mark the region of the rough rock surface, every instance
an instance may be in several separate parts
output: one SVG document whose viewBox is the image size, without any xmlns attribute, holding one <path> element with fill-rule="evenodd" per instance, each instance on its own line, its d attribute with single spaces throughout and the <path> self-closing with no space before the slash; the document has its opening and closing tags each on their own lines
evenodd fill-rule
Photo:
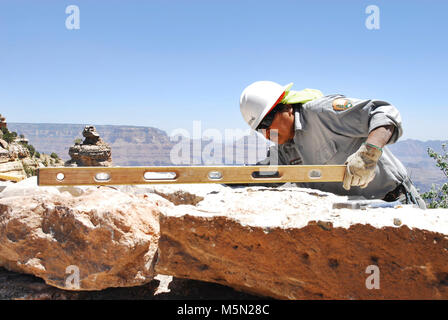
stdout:
<svg viewBox="0 0 448 320">
<path fill-rule="evenodd" d="M 9 144 L 8 148 L 11 160 L 16 160 L 24 158 L 28 158 L 30 157 L 30 153 L 29 151 L 24 145 L 17 142 L 13 142 Z"/>
<path fill-rule="evenodd" d="M 8 160 L 8 162 L 0 163 L 0 174 L 5 174 L 21 178 L 25 178 L 26 176 L 22 162 L 18 160 Z"/>
<path fill-rule="evenodd" d="M 84 141 L 80 144 L 76 144 L 69 149 L 69 154 L 72 159 L 66 162 L 66 166 L 101 166 L 105 167 L 112 166 L 111 150 L 110 146 L 101 139 L 94 126 L 85 126 L 83 131 Z"/>
<path fill-rule="evenodd" d="M 448 299 L 448 210 L 422 210 L 406 206 L 399 208 L 354 210 L 333 208 L 333 204 L 348 199 L 316 190 L 284 187 L 274 189 L 262 187 L 229 187 L 215 184 L 205 185 L 173 185 L 94 187 L 37 187 L 35 178 L 8 185 L 0 194 L 0 265 L 12 271 L 29 273 L 41 278 L 49 285 L 63 289 L 77 289 L 67 285 L 67 266 L 74 265 L 80 268 L 80 286 L 76 292 L 60 291 L 38 282 L 29 288 L 15 273 L 0 273 L 0 279 L 7 279 L 0 287 L 0 298 L 49 299 L 87 299 L 124 297 L 144 297 L 149 299 L 202 298 L 224 297 L 235 298 L 269 297 L 281 299 Z M 372 280 L 372 267 L 377 268 L 378 278 Z M 226 291 L 222 285 L 242 292 Z M 156 274 L 163 285 L 153 282 Z M 119 287 L 131 287 L 126 293 Z M 86 294 L 85 290 L 102 290 Z M 169 296 L 165 290 L 173 289 Z"/>
<path fill-rule="evenodd" d="M 7 142 L 1 139 L 0 140 L 0 163 L 2 163 L 10 161 L 10 155 L 8 150 L 8 146 Z"/>
<path fill-rule="evenodd" d="M 46 283 L 59 288 L 78 290 L 99 290 L 110 287 L 124 287 L 141 285 L 153 280 L 153 270 L 159 235 L 158 204 L 163 205 L 164 199 L 156 195 L 134 196 L 106 187 L 92 187 L 81 189 L 42 187 L 33 186 L 33 179 L 27 179 L 20 183 L 6 187 L 0 194 L 0 264 L 9 270 L 32 274 L 44 279 Z M 76 267 L 79 272 L 79 283 L 70 276 L 76 273 Z"/>
<path fill-rule="evenodd" d="M 333 203 L 347 200 L 347 198 L 309 189 L 287 188 L 272 189 L 260 187 L 238 188 L 224 188 L 219 192 L 212 192 L 195 205 L 182 205 L 162 209 L 160 220 L 161 234 L 159 242 L 159 253 L 156 272 L 173 276 L 219 283 L 247 292 L 282 299 L 448 299 L 448 210 L 422 210 L 406 206 L 399 208 L 357 210 L 332 208 Z"/>
</svg>

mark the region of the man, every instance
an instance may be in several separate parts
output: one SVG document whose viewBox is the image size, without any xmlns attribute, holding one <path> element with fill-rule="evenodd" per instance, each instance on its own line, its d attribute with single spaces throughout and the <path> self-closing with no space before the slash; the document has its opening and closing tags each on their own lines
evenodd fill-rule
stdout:
<svg viewBox="0 0 448 320">
<path fill-rule="evenodd" d="M 303 183 L 298 185 L 305 187 L 314 188 L 341 195 L 362 196 L 367 199 L 382 199 L 386 201 L 394 201 L 399 200 L 403 203 L 413 203 L 422 208 L 427 208 L 410 179 L 402 163 L 384 146 L 396 142 L 402 134 L 401 116 L 397 109 L 387 102 L 379 100 L 365 100 L 349 98 L 339 94 L 324 96 L 319 90 L 307 89 L 300 91 L 290 91 L 292 84 L 285 86 L 269 81 L 258 81 L 245 88 L 240 99 L 240 108 L 244 119 L 253 129 L 259 131 L 268 139 L 276 143 L 268 152 L 268 158 L 257 164 L 302 165 L 347 164 L 343 183 L 328 182 L 324 183 Z M 278 156 L 278 163 L 274 161 Z"/>
</svg>

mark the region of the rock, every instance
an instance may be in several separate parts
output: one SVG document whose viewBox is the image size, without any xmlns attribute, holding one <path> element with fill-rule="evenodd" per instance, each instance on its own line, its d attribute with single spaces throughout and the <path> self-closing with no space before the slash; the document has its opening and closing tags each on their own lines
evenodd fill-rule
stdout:
<svg viewBox="0 0 448 320">
<path fill-rule="evenodd" d="M 18 143 L 19 144 L 28 144 L 29 142 L 29 140 L 27 138 L 17 137 L 14 142 Z"/>
<path fill-rule="evenodd" d="M 0 149 L 0 163 L 4 163 L 10 161 L 10 157 L 9 152 L 7 149 L 1 148 Z"/>
<path fill-rule="evenodd" d="M 76 144 L 69 149 L 69 154 L 72 159 L 66 162 L 66 166 L 100 166 L 107 167 L 112 166 L 111 150 L 110 146 L 101 139 L 94 126 L 85 126 L 83 131 L 83 135 L 85 139 L 82 144 Z"/>
<path fill-rule="evenodd" d="M 0 195 L 0 265 L 12 271 L 31 274 L 43 279 L 48 285 L 67 290 L 100 290 L 113 287 L 134 287 L 129 294 L 136 296 L 138 292 L 146 298 L 199 298 L 221 297 L 223 285 L 243 292 L 240 297 L 270 297 L 280 299 L 448 299 L 448 209 L 420 210 L 406 204 L 396 209 L 389 208 L 357 210 L 333 209 L 333 205 L 349 199 L 316 190 L 291 187 L 270 188 L 260 187 L 233 188 L 216 184 L 116 186 L 104 187 L 36 187 L 36 178 L 30 178 L 8 186 Z M 0 284 L 0 296 L 53 299 L 61 293 L 40 285 L 37 293 L 12 292 Z M 112 297 L 105 290 L 91 295 L 70 295 L 65 291 L 65 298 Z M 78 289 L 68 280 L 79 267 L 80 282 Z M 163 285 L 153 286 L 155 274 Z M 196 289 L 207 281 L 203 291 Z"/>
<path fill-rule="evenodd" d="M 4 149 L 8 150 L 8 147 L 9 145 L 5 140 L 1 139 L 0 140 L 0 146 Z"/>
<path fill-rule="evenodd" d="M 0 198 L 19 197 L 32 196 L 36 195 L 38 196 L 42 194 L 55 195 L 60 195 L 59 187 L 37 187 L 37 176 L 32 176 L 34 177 L 27 178 L 21 181 L 16 183 L 12 183 L 8 184 L 0 194 Z"/>
<path fill-rule="evenodd" d="M 0 174 L 3 174 L 15 176 L 21 178 L 25 178 L 26 176 L 22 163 L 19 159 L 18 161 L 11 161 L 3 163 L 0 163 Z"/>
<path fill-rule="evenodd" d="M 107 167 L 112 165 L 111 160 L 111 152 L 109 147 L 102 145 L 76 145 L 69 148 L 69 154 L 72 159 L 67 163 L 67 167 L 73 163 L 75 163 L 79 166 L 100 166 Z"/>
<path fill-rule="evenodd" d="M 25 158 L 20 161 L 22 161 L 22 165 L 27 166 L 31 168 L 35 169 L 39 167 L 39 164 L 37 160 L 36 162 L 36 159 L 29 158 Z"/>
<path fill-rule="evenodd" d="M 91 126 L 85 126 L 85 127 L 82 134 L 85 138 L 83 144 L 88 145 L 95 145 L 102 141 L 101 140 L 99 135 L 96 131 L 95 127 L 90 125 Z"/>
<path fill-rule="evenodd" d="M 1 192 L 7 187 L 13 184 L 14 184 L 14 182 L 8 181 L 1 181 L 0 179 L 0 191 Z M 1 197 L 1 193 L 0 193 L 0 197 Z"/>
<path fill-rule="evenodd" d="M 8 147 L 9 152 L 11 160 L 15 160 L 24 158 L 29 157 L 27 158 L 31 157 L 29 150 L 23 145 L 18 143 L 10 143 Z"/>
<path fill-rule="evenodd" d="M 136 194 L 154 193 L 166 199 L 175 205 L 186 204 L 195 205 L 204 199 L 209 194 L 215 194 L 227 189 L 225 186 L 218 184 L 174 184 L 170 185 L 160 184 L 155 185 L 128 185 L 114 186 L 121 191 Z"/>
<path fill-rule="evenodd" d="M 280 299 L 448 299 L 448 209 L 422 210 L 405 205 L 401 208 L 355 210 L 345 209 L 332 209 L 333 203 L 347 201 L 347 197 L 342 197 L 310 189 L 249 187 L 236 189 L 228 188 L 205 196 L 203 200 L 193 205 L 178 205 L 161 209 L 159 251 L 156 272 L 173 276 L 217 283 L 253 294 Z M 378 278 L 371 278 L 376 269 Z M 397 219 L 401 220 L 400 226 L 395 226 Z M 373 280 L 379 289 L 371 286 Z"/>
<path fill-rule="evenodd" d="M 5 128 L 7 127 L 6 118 L 0 114 L 0 128 Z"/>
<path fill-rule="evenodd" d="M 9 162 L 0 164 L 0 172 L 18 171 L 19 170 L 23 169 L 22 162 L 18 161 L 11 161 Z"/>
<path fill-rule="evenodd" d="M 13 180 L 22 179 L 34 175 L 39 167 L 54 166 L 63 166 L 63 163 L 61 159 L 53 159 L 47 155 L 41 154 L 35 150 L 34 146 L 30 145 L 28 139 L 24 137 L 24 135 L 15 136 L 10 143 L 2 139 L 3 137 L 3 129 L 6 133 L 9 131 L 6 126 L 6 122 L 1 120 L 2 118 L 0 114 L 0 127 L 3 127 L 0 131 L 0 174 L 4 174 L 2 179 L 8 179 L 13 176 Z M 9 168 L 14 167 L 12 170 Z"/>
<path fill-rule="evenodd" d="M 159 226 L 158 222 L 159 206 L 167 205 L 167 201 L 156 195 L 134 196 L 106 187 L 92 187 L 76 197 L 67 192 L 59 193 L 57 188 L 43 188 L 33 186 L 33 179 L 27 179 L 22 183 L 5 189 L 0 200 L 0 265 L 12 271 L 32 274 L 45 280 L 47 284 L 66 290 L 100 290 L 110 287 L 125 287 L 142 285 L 152 280 L 159 235 Z M 79 284 L 73 279 L 79 273 Z"/>
</svg>

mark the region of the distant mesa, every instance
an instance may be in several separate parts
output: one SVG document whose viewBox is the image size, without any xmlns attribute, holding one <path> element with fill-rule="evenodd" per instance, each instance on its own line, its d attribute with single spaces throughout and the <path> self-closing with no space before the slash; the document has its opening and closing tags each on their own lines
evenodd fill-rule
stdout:
<svg viewBox="0 0 448 320">
<path fill-rule="evenodd" d="M 108 167 L 112 166 L 111 147 L 101 139 L 95 127 L 91 125 L 88 125 L 84 127 L 82 134 L 85 140 L 81 143 L 77 142 L 73 146 L 69 148 L 69 156 L 72 158 L 66 162 L 65 166 L 73 167 L 82 166 L 97 166 Z"/>
</svg>

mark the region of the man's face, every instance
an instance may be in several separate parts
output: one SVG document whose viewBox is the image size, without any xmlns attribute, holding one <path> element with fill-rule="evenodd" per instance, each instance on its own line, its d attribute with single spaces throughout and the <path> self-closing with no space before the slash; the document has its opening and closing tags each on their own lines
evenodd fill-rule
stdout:
<svg viewBox="0 0 448 320">
<path fill-rule="evenodd" d="M 294 136 L 294 115 L 293 108 L 291 107 L 286 110 L 281 112 L 277 112 L 271 125 L 268 129 L 261 131 L 265 138 L 270 140 L 274 142 L 274 143 L 283 144 L 290 140 L 292 140 Z"/>
</svg>

